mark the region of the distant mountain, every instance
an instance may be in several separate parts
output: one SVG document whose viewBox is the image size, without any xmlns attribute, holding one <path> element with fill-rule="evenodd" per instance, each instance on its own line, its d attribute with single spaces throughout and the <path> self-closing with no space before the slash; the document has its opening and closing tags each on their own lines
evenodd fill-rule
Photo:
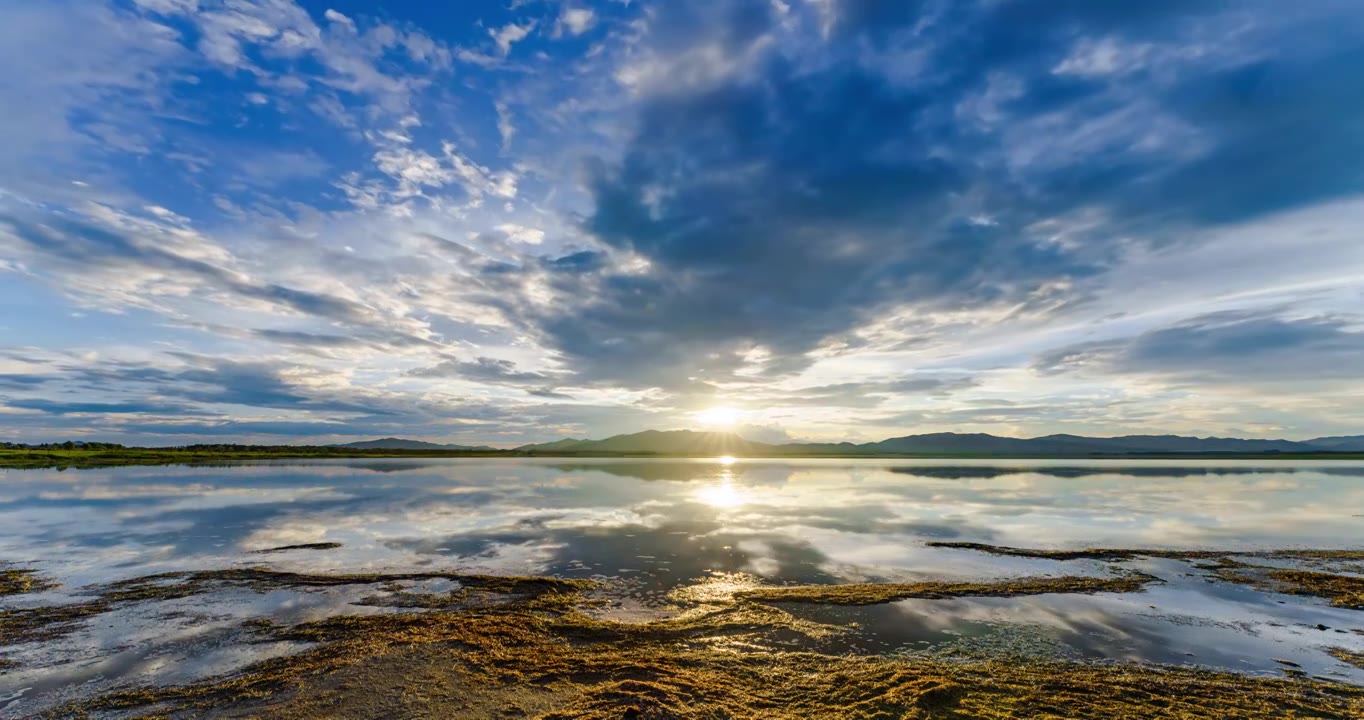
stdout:
<svg viewBox="0 0 1364 720">
<path fill-rule="evenodd" d="M 467 451 L 491 451 L 495 449 L 486 445 L 480 446 L 471 446 L 452 444 L 440 444 L 400 438 L 389 437 L 373 440 L 348 443 L 334 446 L 335 447 L 358 449 L 409 450 L 444 450 Z"/>
<path fill-rule="evenodd" d="M 1033 442 L 1092 448 L 1106 452 L 1169 452 L 1173 453 L 1192 452 L 1228 452 L 1251 453 L 1280 452 L 1311 452 L 1317 450 L 1308 443 L 1285 440 L 1268 440 L 1210 437 L 1204 438 L 1170 435 L 1134 435 L 1106 438 L 1093 438 L 1070 435 L 1050 435 L 1028 441 Z"/>
<path fill-rule="evenodd" d="M 1364 434 L 1355 436 L 1342 436 L 1315 438 L 1306 442 L 1312 446 L 1336 452 L 1364 452 Z"/>
<path fill-rule="evenodd" d="M 515 451 L 533 454 L 634 454 L 774 456 L 805 455 L 920 455 L 1047 456 L 1208 453 L 1307 453 L 1327 451 L 1364 451 L 1364 436 L 1353 438 L 1332 438 L 1307 442 L 1210 437 L 1204 438 L 1169 435 L 1134 435 L 1106 438 L 1059 434 L 1032 438 L 1012 438 L 980 433 L 937 433 L 903 436 L 870 443 L 797 443 L 774 445 L 749 441 L 734 433 L 681 431 L 648 431 L 596 440 L 567 439 L 549 443 L 522 446 Z"/>
<path fill-rule="evenodd" d="M 687 430 L 665 431 L 650 430 L 637 433 L 613 436 L 602 440 L 575 440 L 569 439 L 548 443 L 523 446 L 515 450 L 532 454 L 559 453 L 588 454 L 655 454 L 712 456 L 735 455 L 758 455 L 772 453 L 777 446 L 749 441 L 734 433 L 716 432 L 700 432 Z"/>
<path fill-rule="evenodd" d="M 859 446 L 863 451 L 882 454 L 957 453 L 1004 454 L 1016 453 L 1031 454 L 1041 445 L 1037 441 L 1003 437 L 983 434 L 934 433 L 893 438 Z"/>
<path fill-rule="evenodd" d="M 592 442 L 589 440 L 583 440 L 571 438 L 566 438 L 556 441 L 538 444 L 531 444 L 522 446 L 515 448 L 516 451 L 533 452 L 544 452 L 563 451 L 570 450 L 577 446 Z"/>
<path fill-rule="evenodd" d="M 915 454 L 1052 455 L 1191 453 L 1235 453 L 1314 452 L 1320 449 L 1306 443 L 1283 440 L 1250 440 L 1233 438 L 1136 435 L 1105 438 L 1059 434 L 1032 438 L 1013 438 L 982 434 L 936 433 L 901 437 L 856 446 L 862 451 L 878 454 Z"/>
</svg>

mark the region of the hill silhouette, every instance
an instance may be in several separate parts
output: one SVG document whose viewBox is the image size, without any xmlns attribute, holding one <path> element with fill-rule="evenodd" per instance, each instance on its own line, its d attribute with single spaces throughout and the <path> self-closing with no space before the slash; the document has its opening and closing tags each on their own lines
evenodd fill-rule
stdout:
<svg viewBox="0 0 1364 720">
<path fill-rule="evenodd" d="M 1167 435 L 1132 435 L 1113 437 L 1093 437 L 1059 434 L 1030 438 L 1013 438 L 980 433 L 937 433 L 909 435 L 865 443 L 790 443 L 777 445 L 752 441 L 732 432 L 665 431 L 650 430 L 596 440 L 565 439 L 550 443 L 523 445 L 514 451 L 531 454 L 636 454 L 770 456 L 808 455 L 887 455 L 910 454 L 1022 455 L 1027 456 L 1112 454 L 1297 453 L 1364 451 L 1364 437 L 1344 437 L 1305 441 L 1273 440 Z"/>
</svg>

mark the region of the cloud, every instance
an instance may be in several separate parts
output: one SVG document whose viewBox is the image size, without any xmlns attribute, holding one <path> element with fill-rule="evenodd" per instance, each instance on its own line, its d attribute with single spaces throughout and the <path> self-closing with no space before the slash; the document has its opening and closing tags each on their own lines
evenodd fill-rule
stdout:
<svg viewBox="0 0 1364 720">
<path fill-rule="evenodd" d="M 0 360 L 0 386 L 26 428 L 183 427 L 217 433 L 353 426 L 398 432 L 443 420 L 526 441 L 682 424 L 700 402 L 742 405 L 756 424 L 807 436 L 886 432 L 901 423 L 1054 429 L 1152 423 L 1217 428 L 1242 419 L 1256 432 L 1354 423 L 1358 383 L 1341 369 L 1358 363 L 1360 245 L 1348 230 L 1360 217 L 1363 98 L 1353 78 L 1363 44 L 1348 2 L 931 2 L 712 0 L 595 5 L 560 3 L 444 15 L 424 26 L 280 0 L 93 2 L 6 5 L 0 16 L 0 128 L 0 264 L 6 333 L 41 339 L 47 361 Z M 1192 398 L 1217 391 L 1220 416 Z M 1276 399 L 1247 411 L 1266 386 Z"/>
<path fill-rule="evenodd" d="M 784 387 L 756 397 L 753 402 L 766 405 L 862 408 L 874 408 L 892 400 L 914 399 L 924 397 L 943 397 L 974 387 L 978 381 L 968 376 L 952 377 L 913 377 L 891 380 L 848 382 L 806 387 Z"/>
<path fill-rule="evenodd" d="M 117 403 L 64 402 L 40 399 L 12 399 L 4 401 L 7 407 L 31 410 L 60 415 L 73 414 L 177 414 L 185 411 L 187 406 L 161 403 L 139 403 L 135 402 Z"/>
<path fill-rule="evenodd" d="M 505 25 L 498 29 L 488 31 L 494 42 L 500 55 L 506 57 L 510 52 L 513 45 L 525 39 L 536 26 L 534 20 L 520 25 L 513 23 Z"/>
<path fill-rule="evenodd" d="M 178 78 L 174 69 L 187 55 L 169 26 L 102 3 L 60 2 L 41 5 L 22 4 L 7 6 L 0 14 L 0 60 L 4 67 L 0 101 L 7 109 L 0 119 L 0 130 L 8 140 L 0 150 L 0 174 L 9 190 L 66 184 L 64 174 L 91 167 L 87 153 L 99 152 L 105 139 L 120 138 L 124 149 L 145 147 L 156 139 L 143 118 L 162 109 L 161 89 Z M 86 108 L 100 108 L 99 119 L 92 121 Z M 66 39 L 61 43 L 52 43 L 54 36 Z"/>
<path fill-rule="evenodd" d="M 1271 383 L 1305 384 L 1331 380 L 1350 381 L 1358 378 L 1355 368 L 1364 362 L 1364 317 L 1300 317 L 1231 311 L 1196 317 L 1172 327 L 1153 330 L 1131 338 L 1082 344 L 1048 352 L 1037 359 L 1034 366 L 1042 374 L 1083 373 L 1162 376 L 1176 382 L 1205 386 L 1222 385 L 1250 386 Z"/>
<path fill-rule="evenodd" d="M 591 29 L 596 23 L 596 15 L 592 10 L 587 8 L 564 6 L 561 10 L 555 29 L 557 34 L 565 32 L 574 36 L 581 35 Z"/>
<path fill-rule="evenodd" d="M 6 373 L 0 375 L 0 386 L 7 386 L 19 388 L 41 385 L 48 379 L 41 375 L 37 374 Z"/>
<path fill-rule="evenodd" d="M 1168 242 L 1190 227 L 1329 197 L 1286 190 L 1274 202 L 1242 203 L 1234 214 L 1213 213 L 1209 203 L 1254 179 L 1225 167 L 1196 190 L 1185 181 L 1226 157 L 1258 155 L 1280 121 L 1271 115 L 1229 115 L 1190 101 L 1239 86 L 1238 77 L 1288 78 L 1306 59 L 1268 59 L 1236 42 L 1218 51 L 1175 52 L 1203 38 L 1210 27 L 1238 25 L 1243 15 L 1222 13 L 1214 4 L 1102 11 L 1071 3 L 1051 3 L 1024 17 L 1013 4 L 991 4 L 935 15 L 929 11 L 885 14 L 877 4 L 837 3 L 834 35 L 855 47 L 858 38 L 889 53 L 917 23 L 953 23 L 944 41 L 928 44 L 924 82 L 908 85 L 886 67 L 834 62 L 848 45 L 814 45 L 799 31 L 788 31 L 760 4 L 724 4 L 730 20 L 717 40 L 714 25 L 660 11 L 651 17 L 643 44 L 655 43 L 654 63 L 706 48 L 728 71 L 698 85 L 663 82 L 646 90 L 620 160 L 599 163 L 588 174 L 594 209 L 584 225 L 607 248 L 641 258 L 643 270 L 578 278 L 589 291 L 570 313 L 532 315 L 528 321 L 587 378 L 642 386 L 685 375 L 728 378 L 755 347 L 784 358 L 780 372 L 799 372 L 820 345 L 894 313 L 1022 307 L 1045 312 L 1078 304 L 1131 249 L 1135 231 L 1152 243 Z M 1325 79 L 1292 86 L 1310 108 L 1345 102 L 1330 83 L 1349 76 L 1343 54 L 1309 53 L 1326 64 Z M 1064 240 L 1054 230 L 1082 212 L 1099 216 L 1099 222 Z M 1306 14 L 1285 30 L 1257 25 L 1256 34 L 1304 32 L 1331 16 Z M 1133 55 L 1105 74 L 1094 56 L 1120 47 Z M 1276 177 L 1293 174 L 1285 159 L 1262 168 Z M 1001 77 L 1009 77 L 1012 89 L 992 100 Z M 1077 48 L 1074 36 L 1097 38 Z M 1258 89 L 1243 98 L 1258 103 Z"/>
<path fill-rule="evenodd" d="M 519 371 L 514 362 L 486 357 L 480 357 L 471 361 L 448 360 L 431 367 L 409 371 L 409 376 L 434 378 L 443 377 L 461 377 L 473 380 L 496 383 L 544 383 L 552 379 L 551 375 L 539 372 Z"/>
<path fill-rule="evenodd" d="M 299 314 L 326 317 L 337 321 L 363 324 L 375 317 L 372 312 L 359 303 L 340 297 L 257 280 L 231 267 L 231 258 L 222 249 L 193 233 L 179 232 L 158 223 L 99 209 L 96 216 L 78 219 L 50 218 L 50 224 L 37 225 L 16 217 L 0 217 L 0 240 L 9 251 L 35 258 L 45 266 L 62 269 L 62 276 L 69 284 L 83 278 L 82 292 L 132 305 L 151 306 L 159 296 L 178 298 L 188 286 L 212 292 L 228 303 L 247 308 L 261 304 Z M 147 240 L 158 237 L 169 242 L 154 244 Z"/>
<path fill-rule="evenodd" d="M 495 108 L 497 115 L 497 127 L 501 140 L 501 146 L 504 151 L 509 148 L 516 132 L 512 114 L 507 104 L 501 101 L 496 101 Z"/>
</svg>

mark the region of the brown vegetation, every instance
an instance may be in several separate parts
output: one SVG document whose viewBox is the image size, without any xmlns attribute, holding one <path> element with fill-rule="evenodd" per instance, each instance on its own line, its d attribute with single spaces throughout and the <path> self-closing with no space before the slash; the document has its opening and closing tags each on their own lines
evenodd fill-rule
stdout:
<svg viewBox="0 0 1364 720">
<path fill-rule="evenodd" d="M 1364 609 L 1364 577 L 1294 569 L 1265 568 L 1235 563 L 1227 563 L 1214 568 L 1214 573 L 1225 581 L 1252 585 L 1258 589 L 1289 594 L 1321 597 L 1327 599 L 1333 606 L 1354 609 Z"/>
<path fill-rule="evenodd" d="M 1353 651 L 1345 648 L 1337 647 L 1327 649 L 1329 654 L 1341 661 L 1364 670 L 1364 653 Z"/>
<path fill-rule="evenodd" d="M 94 602 L 116 603 L 155 597 L 178 597 L 224 585 L 265 589 L 444 578 L 459 581 L 460 591 L 429 594 L 435 611 L 337 617 L 290 626 L 258 621 L 248 625 L 259 640 L 303 642 L 310 648 L 295 655 L 261 661 L 231 675 L 184 686 L 153 686 L 115 692 L 52 710 L 50 717 L 83 717 L 110 712 L 172 718 L 442 718 L 519 717 L 561 720 L 712 718 L 988 718 L 1137 717 L 1310 718 L 1357 717 L 1364 713 L 1364 688 L 1304 679 L 1268 679 L 1187 669 L 1051 661 L 957 660 L 923 657 L 832 656 L 809 651 L 790 652 L 789 639 L 800 636 L 811 650 L 848 628 L 801 619 L 767 603 L 808 602 L 857 605 L 898 599 L 1139 590 L 1149 576 L 1032 578 L 976 583 L 867 584 L 770 588 L 742 586 L 662 620 L 626 624 L 584 614 L 586 584 L 549 578 L 508 578 L 440 573 L 373 575 L 303 575 L 252 569 L 152 576 L 108 585 Z M 500 602 L 452 606 L 465 590 L 502 598 Z"/>
<path fill-rule="evenodd" d="M 56 587 L 56 583 L 37 575 L 35 570 L 19 568 L 0 569 L 0 596 L 35 592 L 39 592 Z"/>
<path fill-rule="evenodd" d="M 183 598 L 227 587 L 249 588 L 261 592 L 286 588 L 323 587 L 443 579 L 458 582 L 464 591 L 475 590 L 520 595 L 575 591 L 590 586 L 585 582 L 542 577 L 475 575 L 445 572 L 409 573 L 307 574 L 275 571 L 265 568 L 244 568 L 223 570 L 163 573 L 115 582 L 95 591 L 93 600 L 65 605 L 0 610 L 0 643 L 12 644 L 53 639 L 73 631 L 83 619 L 108 612 L 123 604 L 152 600 L 169 600 Z"/>
<path fill-rule="evenodd" d="M 869 605 L 914 598 L 988 597 L 1030 595 L 1057 593 L 1134 592 L 1158 579 L 1148 575 L 1134 573 L 1115 577 L 1081 577 L 1077 576 L 1030 578 L 992 582 L 938 582 L 826 585 L 758 588 L 736 592 L 735 599 L 765 602 L 790 602 L 844 605 Z"/>
<path fill-rule="evenodd" d="M 970 550 L 999 555 L 1063 561 L 1081 559 L 1091 559 L 1107 561 L 1125 560 L 1140 557 L 1151 557 L 1186 560 L 1200 560 L 1220 558 L 1230 556 L 1309 560 L 1364 560 L 1364 550 L 1336 549 L 1289 549 L 1245 552 L 1214 550 L 1127 549 L 1119 548 L 1092 548 L 1073 550 L 1052 550 L 1009 547 L 970 542 L 927 542 L 929 547 Z"/>
<path fill-rule="evenodd" d="M 852 657 L 776 651 L 761 644 L 774 633 L 800 629 L 780 610 L 744 603 L 685 619 L 633 625 L 592 620 L 568 607 L 549 612 L 522 603 L 493 610 L 335 618 L 291 627 L 261 626 L 263 638 L 315 642 L 317 647 L 294 656 L 261 662 L 231 677 L 184 687 L 157 687 L 113 693 L 53 715 L 67 717 L 112 710 L 152 713 L 168 717 L 415 718 L 533 717 L 549 720 L 704 718 L 1014 718 L 1053 717 L 1262 718 L 1355 717 L 1364 711 L 1364 689 L 1325 682 L 1265 679 L 1185 669 L 1050 662 L 950 661 L 921 658 Z"/>
</svg>

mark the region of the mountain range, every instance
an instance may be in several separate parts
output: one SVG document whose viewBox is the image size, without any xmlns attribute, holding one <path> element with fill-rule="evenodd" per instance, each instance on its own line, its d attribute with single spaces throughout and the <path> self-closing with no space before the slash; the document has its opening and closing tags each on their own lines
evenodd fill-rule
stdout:
<svg viewBox="0 0 1364 720">
<path fill-rule="evenodd" d="M 1031 438 L 1012 438 L 979 433 L 939 433 L 912 435 L 865 443 L 791 443 L 779 445 L 755 442 L 729 432 L 663 431 L 653 430 L 595 440 L 566 439 L 550 443 L 520 446 L 516 451 L 531 454 L 642 454 L 754 456 L 765 455 L 874 455 L 929 454 L 1006 456 L 1011 455 L 1037 456 L 1110 454 L 1257 453 L 1364 452 L 1364 436 L 1336 437 L 1304 441 L 1272 440 L 1166 435 L 1133 435 L 1107 438 L 1060 434 Z"/>
<path fill-rule="evenodd" d="M 453 444 L 441 444 L 415 440 L 390 437 L 349 443 L 333 446 L 343 448 L 362 449 L 397 450 L 441 450 L 464 451 L 493 451 L 497 449 L 487 446 L 472 446 Z"/>
<path fill-rule="evenodd" d="M 1030 438 L 1012 438 L 979 433 L 938 433 L 911 435 L 864 443 L 802 443 L 770 444 L 751 441 L 733 432 L 667 431 L 650 430 L 596 440 L 571 438 L 514 448 L 512 452 L 534 455 L 590 455 L 647 454 L 692 456 L 895 455 L 1071 456 L 1167 454 L 1364 452 L 1364 435 L 1328 437 L 1302 441 L 1156 435 L 1131 435 L 1115 437 L 1093 437 L 1059 434 Z M 490 446 L 445 445 L 394 437 L 337 446 L 360 449 L 496 451 Z"/>
</svg>

